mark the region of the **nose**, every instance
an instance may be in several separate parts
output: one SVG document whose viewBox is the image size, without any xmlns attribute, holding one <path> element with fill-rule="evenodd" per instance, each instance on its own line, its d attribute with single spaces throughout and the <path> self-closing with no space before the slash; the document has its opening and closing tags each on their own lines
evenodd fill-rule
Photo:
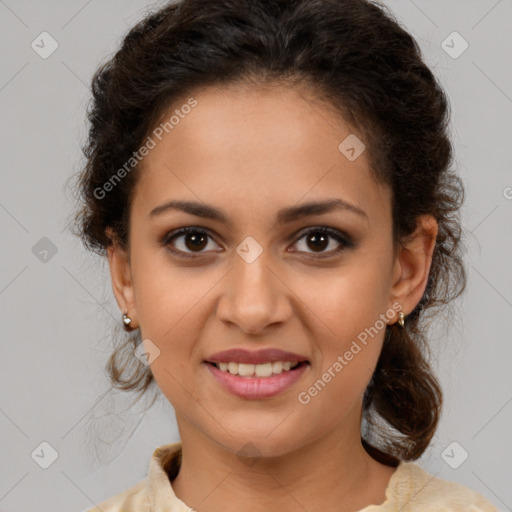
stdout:
<svg viewBox="0 0 512 512">
<path fill-rule="evenodd" d="M 255 260 L 249 263 L 236 253 L 234 257 L 233 266 L 223 281 L 222 297 L 219 302 L 217 312 L 219 319 L 226 323 L 233 324 L 248 334 L 260 334 L 267 331 L 270 325 L 282 324 L 290 318 L 293 311 L 290 299 L 291 290 L 286 285 L 286 280 L 280 271 L 278 266 L 266 256 L 265 250 Z"/>
</svg>

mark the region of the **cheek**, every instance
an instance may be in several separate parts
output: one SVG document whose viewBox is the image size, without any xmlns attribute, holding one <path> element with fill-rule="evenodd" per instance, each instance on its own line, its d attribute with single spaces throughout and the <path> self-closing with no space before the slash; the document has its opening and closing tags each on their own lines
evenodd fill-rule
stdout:
<svg viewBox="0 0 512 512">
<path fill-rule="evenodd" d="M 351 339 L 355 339 L 363 330 L 374 325 L 381 315 L 385 313 L 388 306 L 387 301 L 389 290 L 388 280 L 381 265 L 374 260 L 363 257 L 359 257 L 346 265 L 327 270 L 323 273 L 316 272 L 297 279 L 293 286 L 294 292 L 309 309 L 317 320 L 318 327 L 327 328 L 331 336 L 345 342 Z"/>
<path fill-rule="evenodd" d="M 316 365 L 311 365 L 312 372 L 299 391 L 298 402 L 306 406 L 309 415 L 317 415 L 328 423 L 336 423 L 360 405 L 366 388 L 371 379 L 381 352 L 386 325 L 382 319 L 376 319 L 363 308 L 359 309 L 349 305 L 345 309 L 341 309 L 337 321 L 333 316 L 330 323 L 331 329 L 335 331 L 336 336 L 316 337 Z"/>
<path fill-rule="evenodd" d="M 354 405 L 362 395 L 372 375 L 380 354 L 385 333 L 387 305 L 385 301 L 385 278 L 375 261 L 362 259 L 358 264 L 332 271 L 323 278 L 316 278 L 314 283 L 304 279 L 295 291 L 305 297 L 304 302 L 314 314 L 310 316 L 315 344 L 315 356 L 318 363 L 302 390 L 306 393 L 303 402 L 310 400 L 311 411 L 323 401 L 322 409 L 327 405 L 327 414 L 334 416 Z M 321 399 L 316 399 L 317 395 L 322 395 Z"/>
<path fill-rule="evenodd" d="M 197 349 L 194 341 L 200 338 L 209 314 L 209 305 L 208 298 L 221 276 L 211 272 L 205 272 L 200 268 L 173 266 L 164 251 L 146 249 L 139 246 L 132 254 L 132 265 L 136 306 L 142 339 L 151 341 L 157 348 L 158 355 L 151 364 L 151 370 L 159 386 L 168 399 L 173 403 L 183 395 L 185 387 L 188 391 L 193 389 L 192 381 L 196 376 L 191 370 L 191 365 L 199 364 Z"/>
<path fill-rule="evenodd" d="M 150 251 L 140 250 L 137 254 L 134 250 L 132 265 L 133 273 L 136 307 L 142 335 L 148 338 L 156 340 L 168 346 L 173 344 L 183 338 L 184 331 L 190 337 L 199 326 L 198 317 L 198 312 L 203 302 L 214 286 L 218 278 L 210 273 L 206 273 L 199 268 L 186 268 L 172 265 L 164 250 Z"/>
</svg>

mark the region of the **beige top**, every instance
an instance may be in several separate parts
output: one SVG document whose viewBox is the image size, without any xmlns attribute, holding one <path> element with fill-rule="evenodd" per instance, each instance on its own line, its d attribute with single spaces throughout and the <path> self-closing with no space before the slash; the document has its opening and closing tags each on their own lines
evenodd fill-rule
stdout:
<svg viewBox="0 0 512 512">
<path fill-rule="evenodd" d="M 401 461 L 390 480 L 385 494 L 386 498 L 384 504 L 368 506 L 358 512 L 499 512 L 496 508 L 478 493 L 460 484 L 448 481 L 432 476 L 415 463 Z M 174 492 L 168 475 L 177 475 L 181 461 L 181 442 L 160 446 L 154 450 L 149 466 L 148 476 L 132 487 L 86 511 L 87 512 L 188 512 L 195 511 L 179 499 Z"/>
</svg>

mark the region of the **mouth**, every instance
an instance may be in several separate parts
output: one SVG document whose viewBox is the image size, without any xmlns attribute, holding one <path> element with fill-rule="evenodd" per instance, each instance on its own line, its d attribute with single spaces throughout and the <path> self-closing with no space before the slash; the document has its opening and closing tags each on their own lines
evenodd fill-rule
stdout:
<svg viewBox="0 0 512 512">
<path fill-rule="evenodd" d="M 215 362 L 206 361 L 206 363 L 216 368 L 221 372 L 236 376 L 243 378 L 267 378 L 280 375 L 286 372 L 293 372 L 305 365 L 309 365 L 309 361 L 270 361 L 263 363 L 256 364 L 246 363 L 240 363 L 231 361 Z"/>
<path fill-rule="evenodd" d="M 239 398 L 247 400 L 254 400 L 269 399 L 282 394 L 293 387 L 302 377 L 304 373 L 308 371 L 310 364 L 308 361 L 269 361 L 261 363 L 240 363 L 232 361 L 221 361 L 217 362 L 203 361 L 213 379 L 212 383 L 219 386 L 223 390 Z"/>
</svg>

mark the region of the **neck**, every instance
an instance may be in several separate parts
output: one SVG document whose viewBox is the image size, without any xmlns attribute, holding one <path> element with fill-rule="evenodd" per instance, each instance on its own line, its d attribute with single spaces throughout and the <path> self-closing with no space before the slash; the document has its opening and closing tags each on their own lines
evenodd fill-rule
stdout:
<svg viewBox="0 0 512 512">
<path fill-rule="evenodd" d="M 340 512 L 360 509 L 372 504 L 379 505 L 385 501 L 385 491 L 394 468 L 379 463 L 368 454 L 361 443 L 359 429 L 348 429 L 338 428 L 298 449 L 278 457 L 242 458 L 237 454 L 216 443 L 182 419 L 177 418 L 182 442 L 183 458 L 179 474 L 172 482 L 175 494 L 190 507 L 211 512 L 228 512 L 246 509 L 249 502 L 253 512 L 269 512 L 302 508 L 309 511 L 336 510 Z"/>
</svg>

